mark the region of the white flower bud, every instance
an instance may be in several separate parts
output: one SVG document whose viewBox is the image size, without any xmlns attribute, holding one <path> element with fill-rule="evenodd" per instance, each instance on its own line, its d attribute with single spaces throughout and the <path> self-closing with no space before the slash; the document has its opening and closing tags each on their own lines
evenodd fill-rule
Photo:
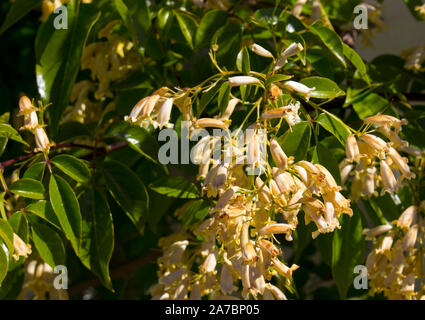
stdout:
<svg viewBox="0 0 425 320">
<path fill-rule="evenodd" d="M 257 44 L 253 44 L 251 50 L 256 54 L 265 57 L 269 58 L 273 58 L 273 55 L 269 51 Z"/>
<path fill-rule="evenodd" d="M 245 85 L 255 84 L 259 84 L 260 86 L 261 82 L 256 78 L 251 76 L 233 76 L 235 77 L 230 77 L 228 80 L 229 84 L 231 87 Z"/>
<path fill-rule="evenodd" d="M 289 47 L 288 46 L 280 56 L 280 59 L 286 59 L 297 54 L 303 50 L 303 46 L 299 43 L 292 43 Z"/>
<path fill-rule="evenodd" d="M 292 81 L 287 81 L 283 83 L 283 87 L 288 90 L 297 92 L 305 96 L 307 101 L 309 100 L 311 94 L 315 89 L 315 87 L 310 88 L 303 84 L 298 82 Z"/>
</svg>

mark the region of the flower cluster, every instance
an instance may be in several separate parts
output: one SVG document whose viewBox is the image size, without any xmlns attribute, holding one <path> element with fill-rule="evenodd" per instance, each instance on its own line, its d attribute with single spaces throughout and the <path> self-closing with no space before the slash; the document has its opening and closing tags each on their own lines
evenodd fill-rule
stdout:
<svg viewBox="0 0 425 320">
<path fill-rule="evenodd" d="M 369 293 L 371 295 L 382 292 L 390 299 L 425 299 L 424 284 L 423 285 L 424 270 L 423 237 L 425 229 L 424 221 L 419 212 L 425 210 L 424 202 L 421 207 L 415 206 L 410 206 L 402 213 L 398 219 L 387 225 L 381 225 L 372 229 L 365 229 L 364 231 L 366 238 L 373 241 L 373 246 L 366 263 L 371 289 Z"/>
<path fill-rule="evenodd" d="M 114 99 L 114 93 L 111 87 L 111 83 L 124 79 L 130 71 L 136 69 L 140 64 L 140 60 L 138 55 L 134 50 L 133 42 L 121 35 L 116 30 L 120 25 L 120 21 L 114 20 L 109 23 L 102 29 L 98 33 L 98 40 L 87 45 L 84 49 L 81 61 L 81 70 L 90 70 L 91 80 L 82 80 L 76 83 L 73 88 L 70 99 L 71 105 L 65 110 L 63 122 L 72 121 L 87 123 L 98 118 L 100 113 L 109 111 L 114 108 L 115 102 L 110 102 L 103 111 L 102 109 L 103 103 L 106 99 Z"/>
<path fill-rule="evenodd" d="M 282 279 L 287 286 L 291 285 L 292 274 L 299 266 L 294 264 L 290 266 L 283 261 L 282 250 L 276 237 L 279 233 L 285 235 L 286 241 L 293 241 L 293 231 L 297 228 L 299 212 L 303 211 L 306 224 L 313 222 L 318 229 L 311 235 L 315 239 L 319 234 L 332 232 L 340 226 L 338 218 L 344 213 L 351 215 L 350 201 L 344 197 L 332 174 L 322 165 L 303 160 L 295 162 L 293 157 L 287 156 L 276 138 L 271 133 L 275 130 L 274 119 L 285 120 L 290 128 L 301 120 L 298 113 L 301 104 L 295 100 L 283 106 L 283 92 L 300 94 L 307 102 L 314 89 L 294 81 L 275 82 L 267 90 L 258 78 L 251 76 L 232 76 L 227 79 L 231 88 L 247 85 L 256 85 L 265 88 L 267 100 L 263 104 L 262 112 L 258 111 L 257 121 L 247 126 L 245 137 L 240 144 L 239 136 L 230 134 L 231 115 L 240 100 L 232 96 L 225 110 L 214 118 L 194 118 L 190 98 L 186 91 L 172 91 L 163 87 L 137 103 L 126 120 L 139 126 L 169 127 L 171 106 L 174 101 L 185 120 L 191 122 L 189 135 L 201 128 L 218 128 L 225 131 L 223 144 L 216 143 L 220 138 L 207 136 L 199 140 L 192 151 L 199 164 L 198 180 L 202 180 L 202 195 L 217 200 L 211 208 L 207 219 L 189 228 L 191 235 L 174 234 L 160 241 L 164 254 L 159 260 L 159 281 L 150 291 L 154 299 L 199 299 L 206 295 L 215 299 L 224 298 L 287 299 L 279 285 L 275 285 L 274 277 Z M 286 63 L 287 58 L 296 54 L 303 48 L 296 42 L 287 48 L 274 63 L 276 70 Z M 253 52 L 266 57 L 273 57 L 266 49 L 254 44 L 252 48 Z M 222 157 L 212 158 L 217 148 Z M 260 109 L 260 103 L 254 103 L 254 108 Z M 267 158 L 267 147 L 273 157 Z"/>
<path fill-rule="evenodd" d="M 37 113 L 39 109 L 35 107 L 28 97 L 24 96 L 20 97 L 19 106 L 20 110 L 17 116 L 23 116 L 24 119 L 24 123 L 20 130 L 29 130 L 34 134 L 35 138 L 36 148 L 33 150 L 36 152 L 40 151 L 47 152 L 51 149 L 49 148 L 55 144 L 50 142 L 48 137 L 44 129 L 44 125 L 39 124 Z"/>
<path fill-rule="evenodd" d="M 389 115 L 379 114 L 366 118 L 364 122 L 368 126 L 375 126 L 377 133 L 389 140 L 389 143 L 376 134 L 368 133 L 350 134 L 347 139 L 346 144 L 346 158 L 340 165 L 342 179 L 343 183 L 352 176 L 351 194 L 351 198 L 355 200 L 377 194 L 376 189 L 381 186 L 381 194 L 388 193 L 393 194 L 397 191 L 403 179 L 411 179 L 416 176 L 410 169 L 408 163 L 408 159 L 401 156 L 397 150 L 415 153 L 415 149 L 409 147 L 407 141 L 403 140 L 398 136 L 402 125 L 407 124 L 407 120 L 403 119 L 401 120 Z"/>
</svg>

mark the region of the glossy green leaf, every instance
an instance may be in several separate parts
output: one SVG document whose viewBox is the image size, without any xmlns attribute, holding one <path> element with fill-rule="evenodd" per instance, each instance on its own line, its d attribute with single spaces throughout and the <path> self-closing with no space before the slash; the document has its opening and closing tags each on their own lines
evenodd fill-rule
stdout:
<svg viewBox="0 0 425 320">
<path fill-rule="evenodd" d="M 187 209 L 183 218 L 183 223 L 185 226 L 189 226 L 198 223 L 199 221 L 203 221 L 208 214 L 208 213 L 210 209 L 210 204 L 206 201 L 202 199 L 201 199 L 194 201 Z"/>
<path fill-rule="evenodd" d="M 106 135 L 109 137 L 114 137 L 127 142 L 131 148 L 138 152 L 153 162 L 157 163 L 158 150 L 159 150 L 158 144 L 156 140 L 147 130 L 143 128 L 138 126 L 132 125 L 127 122 L 122 121 L 118 123 L 113 124 L 107 131 Z"/>
<path fill-rule="evenodd" d="M 176 17 L 181 31 L 187 42 L 192 49 L 193 49 L 194 45 L 194 39 L 198 25 L 195 19 L 189 15 L 182 12 L 174 11 L 174 13 Z"/>
<path fill-rule="evenodd" d="M 358 54 L 358 53 L 344 43 L 343 44 L 343 52 L 345 57 L 355 66 L 359 73 L 362 79 L 364 79 L 368 84 L 370 83 L 370 79 L 367 73 L 367 69 L 362 59 Z"/>
<path fill-rule="evenodd" d="M 362 232 L 362 225 L 359 211 L 358 211 L 353 204 L 354 212 L 352 217 L 343 214 L 341 229 L 335 231 L 334 234 L 332 248 L 332 275 L 338 289 L 341 298 L 345 300 L 349 288 L 353 283 L 354 275 L 355 277 L 354 268 L 355 266 L 363 263 L 365 244 Z"/>
<path fill-rule="evenodd" d="M 28 205 L 25 209 L 27 211 L 38 216 L 51 224 L 57 228 L 60 229 L 60 224 L 56 215 L 50 202 L 45 200 L 39 200 L 41 201 L 34 202 Z"/>
<path fill-rule="evenodd" d="M 311 93 L 310 97 L 314 98 L 325 99 L 331 100 L 339 96 L 345 95 L 345 92 L 339 88 L 337 84 L 331 80 L 323 77 L 313 76 L 315 77 L 303 78 L 300 82 L 310 88 L 314 87 L 316 89 Z"/>
<path fill-rule="evenodd" d="M 319 115 L 318 119 L 317 117 L 317 122 L 325 129 L 335 136 L 340 142 L 344 147 L 347 139 L 350 133 L 343 121 L 336 116 L 330 113 L 326 112 Z"/>
<path fill-rule="evenodd" d="M 27 178 L 23 178 L 16 181 L 10 186 L 10 191 L 20 196 L 33 199 L 44 199 L 45 197 L 45 190 L 43 184 L 39 181 L 32 179 Z"/>
<path fill-rule="evenodd" d="M 364 120 L 363 119 L 370 116 L 375 115 L 380 112 L 383 112 L 390 104 L 390 102 L 376 93 L 370 93 L 353 102 L 353 107 L 360 119 Z"/>
<path fill-rule="evenodd" d="M 10 139 L 28 146 L 27 142 L 25 142 L 19 134 L 11 125 L 4 123 L 0 123 L 0 138 L 5 138 Z"/>
<path fill-rule="evenodd" d="M 105 178 L 107 188 L 116 201 L 126 213 L 134 224 L 139 232 L 143 232 L 148 214 L 147 210 L 149 205 L 148 196 L 146 189 L 143 183 L 135 173 L 127 167 L 119 162 L 115 161 L 105 161 L 102 165 L 104 178 Z"/>
<path fill-rule="evenodd" d="M 166 177 L 158 180 L 149 185 L 149 188 L 161 194 L 169 197 L 180 198 L 191 198 L 189 199 L 199 198 L 200 196 L 199 191 L 194 184 L 182 177 Z"/>
<path fill-rule="evenodd" d="M 37 162 L 30 166 L 25 172 L 23 176 L 23 178 L 33 179 L 36 180 L 41 181 L 45 170 L 46 164 L 45 162 Z"/>
<path fill-rule="evenodd" d="M 222 26 L 226 21 L 227 17 L 227 13 L 221 10 L 215 9 L 209 11 L 203 16 L 201 20 L 198 28 L 196 32 L 195 42 L 195 46 L 199 48 L 199 47 L 208 46 L 210 43 L 212 37 L 216 30 Z"/>
<path fill-rule="evenodd" d="M 41 98 L 46 102 L 52 102 L 54 106 L 48 109 L 51 116 L 50 129 L 57 134 L 57 124 L 63 112 L 68 105 L 70 96 L 80 65 L 80 60 L 89 32 L 101 14 L 92 4 L 80 4 L 81 1 L 71 0 L 67 6 L 68 29 L 55 29 L 51 16 L 39 29 L 36 41 L 37 65 L 36 71 L 37 77 L 37 82 Z"/>
<path fill-rule="evenodd" d="M 82 227 L 82 219 L 78 202 L 74 192 L 68 183 L 63 178 L 53 175 L 50 178 L 49 189 L 50 202 L 62 229 L 64 231 L 65 235 L 70 241 L 78 256 L 80 246 Z"/>
<path fill-rule="evenodd" d="M 197 113 L 197 117 L 199 118 L 200 117 L 207 106 L 219 91 L 221 87 L 220 87 L 217 82 L 215 85 L 206 92 L 203 93 L 201 98 L 200 101 Z"/>
<path fill-rule="evenodd" d="M 24 214 L 20 211 L 16 212 L 10 217 L 8 221 L 13 230 L 24 242 L 28 243 L 28 222 Z"/>
<path fill-rule="evenodd" d="M 50 162 L 53 164 L 63 172 L 73 179 L 79 182 L 84 183 L 90 180 L 90 172 L 88 168 L 85 163 L 81 160 L 73 156 L 64 154 L 63 155 L 59 155 L 53 158 Z"/>
<path fill-rule="evenodd" d="M 238 70 L 243 73 L 248 75 L 251 70 L 249 55 L 249 53 L 246 47 L 245 47 L 243 48 L 242 48 L 237 57 L 236 65 Z"/>
<path fill-rule="evenodd" d="M 231 89 L 228 82 L 224 82 L 221 86 L 219 91 L 218 100 L 217 100 L 219 108 L 221 114 L 223 114 L 227 107 L 230 97 L 230 93 Z"/>
<path fill-rule="evenodd" d="M 346 67 L 346 63 L 344 59 L 343 48 L 343 43 L 338 34 L 334 31 L 325 26 L 322 21 L 319 20 L 315 22 L 310 26 L 310 31 L 314 34 L 319 37 L 322 42 L 331 52 L 344 67 Z"/>
<path fill-rule="evenodd" d="M 12 6 L 7 15 L 5 20 L 0 28 L 0 35 L 6 31 L 9 28 L 21 19 L 29 12 L 35 7 L 40 4 L 43 0 L 16 0 L 12 5 Z"/>
<path fill-rule="evenodd" d="M 60 235 L 54 229 L 43 223 L 41 219 L 36 219 L 36 217 L 32 216 L 31 220 L 32 240 L 41 258 L 49 265 L 54 268 L 58 265 L 65 265 L 66 255 L 64 244 Z"/>
<path fill-rule="evenodd" d="M 304 160 L 310 145 L 311 133 L 311 129 L 309 125 L 306 121 L 302 121 L 293 126 L 291 131 L 290 129 L 277 139 L 277 140 L 285 152 L 289 156 L 294 156 L 296 161 Z"/>
<path fill-rule="evenodd" d="M 0 245 L 0 284 L 2 283 L 5 278 L 7 274 L 8 268 L 8 259 L 4 250 Z"/>
<path fill-rule="evenodd" d="M 88 190 L 83 196 L 80 201 L 83 214 L 83 222 L 82 243 L 80 253 L 80 259 L 85 266 L 101 279 L 104 286 L 112 290 L 112 286 L 111 279 L 109 275 L 109 262 L 112 255 L 114 244 L 114 231 L 113 227 L 112 216 L 107 202 L 103 195 L 96 190 Z"/>
<path fill-rule="evenodd" d="M 265 82 L 265 86 L 267 87 L 271 84 L 278 82 L 280 82 L 288 80 L 292 78 L 292 76 L 290 75 L 279 74 L 275 74 L 267 78 Z"/>
<path fill-rule="evenodd" d="M 13 237 L 13 230 L 9 223 L 5 220 L 0 218 L 0 238 L 3 240 L 7 247 L 9 253 L 9 257 L 11 257 L 14 252 Z"/>
</svg>

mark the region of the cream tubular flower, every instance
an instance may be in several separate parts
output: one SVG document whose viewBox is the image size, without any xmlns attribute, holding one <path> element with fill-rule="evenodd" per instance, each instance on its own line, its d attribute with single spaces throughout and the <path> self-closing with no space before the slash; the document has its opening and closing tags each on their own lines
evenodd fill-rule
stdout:
<svg viewBox="0 0 425 320">
<path fill-rule="evenodd" d="M 172 128 L 173 126 L 174 125 L 169 123 L 171 112 L 173 104 L 173 99 L 171 98 L 167 98 L 161 105 L 159 109 L 158 114 L 157 121 L 160 129 L 162 129 L 162 127 Z"/>
<path fill-rule="evenodd" d="M 374 135 L 368 134 L 364 134 L 359 138 L 362 140 L 367 144 L 374 149 L 378 151 L 382 151 L 387 150 L 387 146 L 388 147 L 386 142 L 380 138 Z"/>
<path fill-rule="evenodd" d="M 392 194 L 397 191 L 398 185 L 393 173 L 391 169 L 385 160 L 381 160 L 380 163 L 380 175 L 384 186 L 382 194 L 386 193 L 384 192 L 390 192 L 388 193 Z"/>
<path fill-rule="evenodd" d="M 393 227 L 390 225 L 381 225 L 370 229 L 366 228 L 363 230 L 363 234 L 365 235 L 367 240 L 370 240 L 387 232 L 391 230 L 392 230 Z"/>
<path fill-rule="evenodd" d="M 233 76 L 235 77 L 230 77 L 228 80 L 230 86 L 232 87 L 244 85 L 252 85 L 256 84 L 261 85 L 261 83 L 257 78 L 250 76 Z"/>
<path fill-rule="evenodd" d="M 301 83 L 293 81 L 287 81 L 283 83 L 283 87 L 287 90 L 296 92 L 301 94 L 305 96 L 307 101 L 309 100 L 311 94 L 315 89 L 315 87 L 310 88 Z"/>
<path fill-rule="evenodd" d="M 258 231 L 258 235 L 262 236 L 263 235 L 280 234 L 284 233 L 286 234 L 290 234 L 292 230 L 295 230 L 295 227 L 293 225 L 282 223 L 277 223 L 273 224 L 270 224 L 265 226 Z"/>
<path fill-rule="evenodd" d="M 415 224 L 410 229 L 405 235 L 403 239 L 403 249 L 406 250 L 413 248 L 416 242 L 417 237 L 419 228 L 419 225 Z"/>
<path fill-rule="evenodd" d="M 35 129 L 35 137 L 36 147 L 35 151 L 41 151 L 45 152 L 49 151 L 49 150 L 52 145 L 49 140 L 43 128 L 39 127 Z"/>
<path fill-rule="evenodd" d="M 28 255 L 32 253 L 31 246 L 30 244 L 26 244 L 17 234 L 13 233 L 13 244 L 15 252 L 14 251 L 13 257 L 16 261 L 19 260 L 19 257 L 22 256 L 26 258 L 28 257 Z"/>
<path fill-rule="evenodd" d="M 232 98 L 228 103 L 228 104 L 225 111 L 224 112 L 219 118 L 219 120 L 229 120 L 229 119 L 233 112 L 236 106 L 239 102 L 240 100 L 237 98 Z"/>
<path fill-rule="evenodd" d="M 289 47 L 288 46 L 280 56 L 280 59 L 286 59 L 297 54 L 303 50 L 303 46 L 299 43 L 292 43 Z"/>
<path fill-rule="evenodd" d="M 415 224 L 417 219 L 418 207 L 413 205 L 404 210 L 404 211 L 397 220 L 392 223 L 396 224 L 399 227 L 404 230 L 408 230 L 412 224 Z"/>
<path fill-rule="evenodd" d="M 279 168 L 282 169 L 286 170 L 288 167 L 288 158 L 279 144 L 275 138 L 272 138 L 270 142 L 270 150 L 274 161 Z"/>
<path fill-rule="evenodd" d="M 251 49 L 255 54 L 268 58 L 274 58 L 272 54 L 267 50 L 259 45 L 254 43 L 251 48 Z"/>
<path fill-rule="evenodd" d="M 388 150 L 388 153 L 391 158 L 396 166 L 400 171 L 403 175 L 405 177 L 408 179 L 415 178 L 415 174 L 411 172 L 409 167 L 407 163 L 407 159 L 406 158 L 402 158 L 400 155 L 394 148 L 390 147 Z"/>
<path fill-rule="evenodd" d="M 195 126 L 198 127 L 203 128 L 207 128 L 209 127 L 214 128 L 227 129 L 228 127 L 227 122 L 221 120 L 210 118 L 202 118 L 197 120 L 196 119 Z"/>
<path fill-rule="evenodd" d="M 354 134 L 350 134 L 347 139 L 346 144 L 346 157 L 349 162 L 353 162 L 353 161 L 357 160 L 357 159 L 359 155 L 359 148 L 357 142 L 357 140 Z"/>
<path fill-rule="evenodd" d="M 139 116 L 145 106 L 148 99 L 148 97 L 144 97 L 146 98 L 141 99 L 133 108 L 129 115 L 124 118 L 125 121 L 136 122 L 137 122 Z"/>
</svg>

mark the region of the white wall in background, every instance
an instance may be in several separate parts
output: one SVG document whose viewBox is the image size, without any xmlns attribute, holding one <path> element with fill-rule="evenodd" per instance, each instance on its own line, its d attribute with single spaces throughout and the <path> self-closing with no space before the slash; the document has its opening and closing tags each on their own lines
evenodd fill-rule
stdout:
<svg viewBox="0 0 425 320">
<path fill-rule="evenodd" d="M 356 50 L 362 57 L 368 61 L 370 61 L 375 57 L 382 54 L 394 54 L 399 55 L 402 50 L 418 45 L 425 44 L 425 21 L 417 21 L 411 14 L 403 0 L 385 0 L 382 5 L 382 13 L 384 21 L 387 23 L 387 29 L 380 33 L 376 33 L 372 41 L 373 41 L 374 47 L 364 47 L 359 37 L 356 42 Z"/>
</svg>

